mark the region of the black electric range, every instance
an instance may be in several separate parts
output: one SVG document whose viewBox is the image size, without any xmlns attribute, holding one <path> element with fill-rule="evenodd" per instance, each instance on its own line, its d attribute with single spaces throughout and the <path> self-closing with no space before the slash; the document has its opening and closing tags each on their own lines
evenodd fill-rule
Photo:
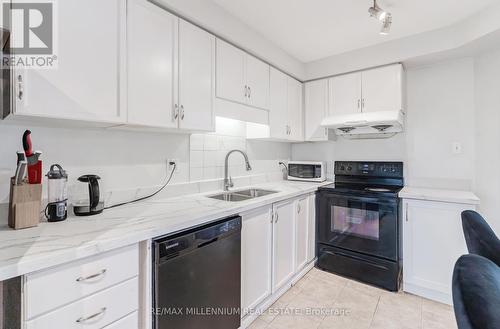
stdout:
<svg viewBox="0 0 500 329">
<path fill-rule="evenodd" d="M 318 259 L 317 266 L 322 269 L 393 291 L 398 291 L 401 275 L 401 245 L 400 201 L 398 197 L 398 193 L 404 185 L 403 170 L 403 162 L 359 162 L 341 161 L 335 163 L 335 183 L 320 188 L 317 197 L 316 205 L 317 221 L 317 253 Z"/>
</svg>

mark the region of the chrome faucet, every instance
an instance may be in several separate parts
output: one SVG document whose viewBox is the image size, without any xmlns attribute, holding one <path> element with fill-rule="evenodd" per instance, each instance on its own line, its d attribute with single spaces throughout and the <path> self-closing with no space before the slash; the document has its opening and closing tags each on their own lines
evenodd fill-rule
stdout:
<svg viewBox="0 0 500 329">
<path fill-rule="evenodd" d="M 231 187 L 235 186 L 234 185 L 231 178 L 228 174 L 228 163 L 229 157 L 232 153 L 237 152 L 241 153 L 244 156 L 246 164 L 246 170 L 249 171 L 252 169 L 250 164 L 249 161 L 247 154 L 243 151 L 235 149 L 228 152 L 225 158 L 224 182 L 224 191 L 228 191 Z"/>
</svg>

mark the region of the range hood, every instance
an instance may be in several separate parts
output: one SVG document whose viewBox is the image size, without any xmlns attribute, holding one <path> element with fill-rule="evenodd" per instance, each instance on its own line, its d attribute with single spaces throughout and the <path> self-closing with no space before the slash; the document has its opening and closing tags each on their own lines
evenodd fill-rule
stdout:
<svg viewBox="0 0 500 329">
<path fill-rule="evenodd" d="M 321 126 L 334 130 L 337 135 L 343 136 L 349 138 L 387 138 L 393 136 L 398 133 L 403 131 L 404 127 L 404 113 L 400 110 L 396 111 L 363 112 L 348 114 L 333 115 L 326 118 L 321 122 Z"/>
</svg>

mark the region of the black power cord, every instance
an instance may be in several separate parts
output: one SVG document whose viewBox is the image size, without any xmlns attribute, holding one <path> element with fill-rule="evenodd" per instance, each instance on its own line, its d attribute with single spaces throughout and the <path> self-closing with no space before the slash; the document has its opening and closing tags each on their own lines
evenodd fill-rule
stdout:
<svg viewBox="0 0 500 329">
<path fill-rule="evenodd" d="M 177 166 L 175 162 L 172 162 L 168 164 L 173 166 L 173 167 L 169 177 L 162 187 L 158 189 L 158 190 L 151 194 L 134 200 L 121 203 L 110 206 L 105 207 L 104 209 L 109 209 L 114 208 L 141 201 L 148 199 L 156 195 L 162 191 L 170 182 L 172 178 Z"/>
</svg>

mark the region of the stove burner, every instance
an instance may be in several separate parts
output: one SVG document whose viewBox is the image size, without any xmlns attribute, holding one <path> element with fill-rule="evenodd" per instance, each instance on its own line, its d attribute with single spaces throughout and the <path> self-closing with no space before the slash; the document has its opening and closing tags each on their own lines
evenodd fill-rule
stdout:
<svg viewBox="0 0 500 329">
<path fill-rule="evenodd" d="M 369 187 L 364 189 L 367 191 L 376 192 L 391 192 L 391 190 L 390 189 L 382 188 L 371 188 Z"/>
</svg>

